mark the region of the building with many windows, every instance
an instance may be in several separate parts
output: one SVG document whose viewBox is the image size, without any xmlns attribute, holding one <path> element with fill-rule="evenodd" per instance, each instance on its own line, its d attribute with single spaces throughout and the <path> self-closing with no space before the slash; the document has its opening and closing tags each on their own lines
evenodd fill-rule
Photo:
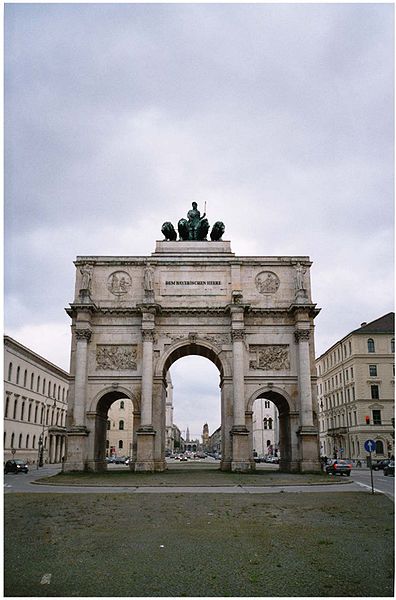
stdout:
<svg viewBox="0 0 396 600">
<path fill-rule="evenodd" d="M 33 464 L 41 461 L 47 463 L 59 463 L 65 453 L 65 433 L 69 380 L 69 374 L 47 360 L 8 336 L 4 336 L 4 461 L 14 457 L 24 459 Z"/>
<path fill-rule="evenodd" d="M 106 443 L 106 456 L 110 457 L 125 456 L 132 456 L 133 452 L 133 405 L 130 399 L 126 398 L 115 401 L 110 407 L 108 411 Z"/>
<path fill-rule="evenodd" d="M 394 455 L 394 382 L 395 372 L 394 349 L 394 313 L 389 313 L 369 323 L 362 323 L 360 327 L 345 336 L 316 360 L 318 395 L 318 416 L 319 420 L 321 455 L 329 457 L 347 457 L 353 459 L 365 459 L 367 454 L 364 448 L 364 442 L 369 439 L 375 440 L 376 450 L 373 458 L 384 458 Z"/>
<path fill-rule="evenodd" d="M 254 401 L 252 418 L 253 434 L 253 449 L 257 456 L 272 455 L 276 455 L 278 450 L 279 440 L 279 423 L 278 410 L 271 400 L 260 398 Z"/>
</svg>

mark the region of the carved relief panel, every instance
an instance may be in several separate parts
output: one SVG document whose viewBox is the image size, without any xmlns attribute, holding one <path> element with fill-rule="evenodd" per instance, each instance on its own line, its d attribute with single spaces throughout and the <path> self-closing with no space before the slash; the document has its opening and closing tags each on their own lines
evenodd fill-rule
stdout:
<svg viewBox="0 0 396 600">
<path fill-rule="evenodd" d="M 96 370 L 137 370 L 137 345 L 100 345 L 98 344 L 96 348 Z"/>
<path fill-rule="evenodd" d="M 256 370 L 286 370 L 290 369 L 290 364 L 289 349 L 288 345 L 249 345 L 249 368 Z"/>
</svg>

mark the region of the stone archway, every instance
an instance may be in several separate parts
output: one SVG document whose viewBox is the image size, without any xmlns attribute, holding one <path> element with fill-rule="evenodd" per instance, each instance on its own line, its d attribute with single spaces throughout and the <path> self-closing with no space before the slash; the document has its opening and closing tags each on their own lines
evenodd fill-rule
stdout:
<svg viewBox="0 0 396 600">
<path fill-rule="evenodd" d="M 211 341 L 205 340 L 196 335 L 190 336 L 186 340 L 178 341 L 171 345 L 157 363 L 154 380 L 157 381 L 157 388 L 153 399 L 157 407 L 156 415 L 161 417 L 161 422 L 156 421 L 154 427 L 160 431 L 165 431 L 164 420 L 164 400 L 166 396 L 166 379 L 168 371 L 172 365 L 181 358 L 189 356 L 200 356 L 207 359 L 215 365 L 219 372 L 219 385 L 221 392 L 221 422 L 222 458 L 220 465 L 220 470 L 231 470 L 232 455 L 229 436 L 226 435 L 227 429 L 231 431 L 233 424 L 232 418 L 233 404 L 232 390 L 230 384 L 232 371 L 224 352 Z M 164 452 L 163 437 L 156 442 L 162 444 L 158 449 L 162 456 Z"/>
<path fill-rule="evenodd" d="M 172 363 L 182 356 L 198 354 L 210 359 L 219 368 L 221 393 L 222 469 L 248 473 L 255 468 L 250 427 L 251 398 L 265 390 L 276 399 L 282 416 L 284 445 L 284 468 L 290 470 L 320 470 L 318 435 L 316 416 L 316 374 L 314 362 L 313 320 L 319 311 L 311 299 L 309 272 L 311 263 L 308 257 L 235 257 L 228 241 L 157 241 L 155 252 L 149 257 L 78 257 L 74 300 L 67 311 L 72 320 L 71 372 L 67 426 L 68 446 L 64 470 L 102 469 L 103 457 L 100 442 L 103 438 L 106 405 L 121 393 L 136 403 L 135 410 L 140 412 L 140 425 L 136 432 L 136 470 L 147 472 L 165 470 L 165 437 L 166 373 Z"/>
<path fill-rule="evenodd" d="M 281 457 L 279 465 L 281 471 L 288 472 L 298 472 L 300 469 L 299 458 L 298 437 L 299 419 L 292 409 L 293 404 L 291 399 L 285 390 L 272 387 L 265 387 L 257 390 L 250 398 L 248 404 L 248 409 L 250 414 L 252 414 L 254 402 L 261 398 L 268 399 L 274 403 L 279 413 L 279 431 L 280 453 Z"/>
</svg>

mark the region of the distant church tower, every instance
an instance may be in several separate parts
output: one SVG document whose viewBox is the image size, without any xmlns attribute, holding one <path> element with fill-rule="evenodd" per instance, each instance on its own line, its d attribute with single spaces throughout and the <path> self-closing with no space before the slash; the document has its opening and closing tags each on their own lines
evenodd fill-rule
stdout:
<svg viewBox="0 0 396 600">
<path fill-rule="evenodd" d="M 202 442 L 203 450 L 207 450 L 209 446 L 209 428 L 207 423 L 206 422 L 203 426 L 202 438 Z"/>
<path fill-rule="evenodd" d="M 190 442 L 190 438 L 189 427 L 187 427 L 186 434 L 186 442 Z"/>
</svg>

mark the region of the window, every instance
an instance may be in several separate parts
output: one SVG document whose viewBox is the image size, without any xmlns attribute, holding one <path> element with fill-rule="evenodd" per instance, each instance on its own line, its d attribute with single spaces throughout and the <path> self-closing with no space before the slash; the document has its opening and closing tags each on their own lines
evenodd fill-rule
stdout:
<svg viewBox="0 0 396 600">
<path fill-rule="evenodd" d="M 354 424 L 357 425 L 357 411 L 354 411 Z"/>
<path fill-rule="evenodd" d="M 30 389 L 33 390 L 34 382 L 34 373 L 32 373 L 31 376 Z"/>
<path fill-rule="evenodd" d="M 349 353 L 351 356 L 352 352 L 352 345 L 350 340 L 349 342 Z"/>
<path fill-rule="evenodd" d="M 56 395 L 56 385 L 54 382 L 53 389 L 53 396 L 55 399 Z"/>
<path fill-rule="evenodd" d="M 106 449 L 110 448 L 109 447 L 109 440 L 106 440 Z"/>
<path fill-rule="evenodd" d="M 352 390 L 352 400 L 355 401 L 355 388 L 353 385 Z"/>
<path fill-rule="evenodd" d="M 394 353 L 395 351 L 395 342 L 394 337 L 391 341 L 391 352 Z"/>
<path fill-rule="evenodd" d="M 34 450 L 36 443 L 36 437 L 34 434 L 32 442 L 32 447 Z"/>
<path fill-rule="evenodd" d="M 110 420 L 107 420 L 107 430 L 110 430 L 110 426 L 111 426 Z"/>
<path fill-rule="evenodd" d="M 51 395 L 51 383 L 52 382 L 48 381 L 48 397 L 52 396 Z"/>
<path fill-rule="evenodd" d="M 379 399 L 379 386 L 377 385 L 371 385 L 371 399 Z"/>
<path fill-rule="evenodd" d="M 263 421 L 264 429 L 267 429 L 268 427 L 267 418 L 264 418 Z"/>
<path fill-rule="evenodd" d="M 123 440 L 119 440 L 118 447 L 119 449 L 123 449 Z"/>
<path fill-rule="evenodd" d="M 45 390 L 46 380 L 44 377 L 42 387 L 42 394 L 45 394 Z"/>
<path fill-rule="evenodd" d="M 29 423 L 31 418 L 32 403 L 29 403 L 28 413 L 27 420 Z"/>
<path fill-rule="evenodd" d="M 19 384 L 20 374 L 20 368 L 18 365 L 17 369 L 16 378 L 16 384 Z"/>
<path fill-rule="evenodd" d="M 372 411 L 373 417 L 373 424 L 376 425 L 381 425 L 381 410 L 374 410 Z"/>
<path fill-rule="evenodd" d="M 36 405 L 35 408 L 34 419 L 34 423 L 37 423 L 38 407 L 38 405 Z"/>
<path fill-rule="evenodd" d="M 13 432 L 11 435 L 11 440 L 10 447 L 13 448 L 14 448 L 14 441 L 15 435 Z"/>
<path fill-rule="evenodd" d="M 18 400 L 16 398 L 14 402 L 13 419 L 16 419 L 17 407 Z"/>
<path fill-rule="evenodd" d="M 264 404 L 266 406 L 264 407 L 269 409 L 270 407 L 270 401 L 266 400 Z"/>
<path fill-rule="evenodd" d="M 376 448 L 375 450 L 376 454 L 384 454 L 384 449 L 383 442 L 379 440 L 377 440 L 376 443 Z"/>
<path fill-rule="evenodd" d="M 5 411 L 5 417 L 8 417 L 9 401 L 9 397 L 8 394 L 6 398 Z"/>
<path fill-rule="evenodd" d="M 25 368 L 24 375 L 24 380 L 23 385 L 26 389 L 27 383 L 27 371 Z"/>
<path fill-rule="evenodd" d="M 40 384 L 40 376 L 38 376 L 37 380 L 36 391 L 39 392 Z"/>
<path fill-rule="evenodd" d="M 13 366 L 11 362 L 9 365 L 8 372 L 8 381 L 11 381 L 12 374 L 12 370 Z"/>
<path fill-rule="evenodd" d="M 124 401 L 120 401 L 120 409 L 124 409 Z"/>
<path fill-rule="evenodd" d="M 377 377 L 377 365 L 369 365 L 369 373 L 370 377 Z"/>
<path fill-rule="evenodd" d="M 374 353 L 375 351 L 375 347 L 374 340 L 370 338 L 367 342 L 368 352 L 370 353 Z"/>
<path fill-rule="evenodd" d="M 272 429 L 272 425 L 273 421 L 272 418 L 269 418 L 268 421 L 268 429 Z"/>
<path fill-rule="evenodd" d="M 23 400 L 21 408 L 21 412 L 20 419 L 23 420 L 24 420 L 24 413 L 25 407 L 25 403 Z"/>
<path fill-rule="evenodd" d="M 65 388 L 63 388 L 62 391 L 62 400 L 64 403 L 65 399 Z"/>
<path fill-rule="evenodd" d="M 22 448 L 22 432 L 19 436 L 18 444 L 18 448 Z"/>
<path fill-rule="evenodd" d="M 354 377 L 353 367 L 352 366 L 350 370 L 351 374 L 351 379 L 355 378 Z"/>
<path fill-rule="evenodd" d="M 30 437 L 28 433 L 26 436 L 26 443 L 25 447 L 28 448 L 29 448 L 29 439 Z"/>
<path fill-rule="evenodd" d="M 124 422 L 125 421 L 121 420 L 119 422 L 119 430 L 124 430 Z"/>
</svg>

